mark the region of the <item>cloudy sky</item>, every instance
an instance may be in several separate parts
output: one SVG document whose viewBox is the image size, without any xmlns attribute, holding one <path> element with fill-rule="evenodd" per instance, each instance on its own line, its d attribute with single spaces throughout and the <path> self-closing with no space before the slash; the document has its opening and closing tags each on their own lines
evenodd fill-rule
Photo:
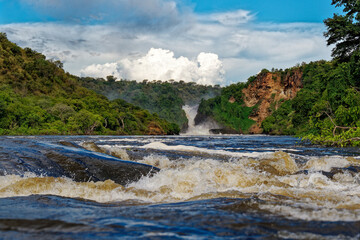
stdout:
<svg viewBox="0 0 360 240">
<path fill-rule="evenodd" d="M 244 81 L 264 68 L 288 68 L 298 63 L 330 58 L 331 47 L 327 47 L 323 34 L 325 30 L 322 21 L 340 10 L 331 6 L 331 0 L 156 0 L 0 0 L 0 31 L 7 33 L 9 39 L 20 46 L 32 48 L 46 55 L 48 59 L 62 60 L 65 70 L 75 75 L 101 77 L 113 75 L 119 78 L 142 81 L 143 79 L 156 80 L 167 80 L 171 79 L 197 82 L 203 84 L 214 84 L 227 85 L 235 82 Z"/>
</svg>

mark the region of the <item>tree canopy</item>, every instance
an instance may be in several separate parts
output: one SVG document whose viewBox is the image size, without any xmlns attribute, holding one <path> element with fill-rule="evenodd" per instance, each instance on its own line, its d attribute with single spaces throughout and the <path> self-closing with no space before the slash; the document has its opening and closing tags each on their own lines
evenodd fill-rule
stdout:
<svg viewBox="0 0 360 240">
<path fill-rule="evenodd" d="M 84 78 L 79 78 L 80 83 L 85 87 L 105 96 L 112 100 L 115 99 L 121 99 L 154 113 L 170 122 L 173 122 L 179 125 L 183 130 L 187 130 L 188 120 L 184 111 L 182 108 L 185 105 L 195 105 L 199 103 L 201 99 L 206 99 L 220 95 L 221 89 L 219 86 L 211 86 L 199 85 L 192 82 L 177 81 L 171 80 L 165 82 L 144 80 L 143 82 L 124 80 L 115 81 L 116 79 L 109 75 L 106 80 L 101 78 L 97 79 L 88 77 Z"/>
<path fill-rule="evenodd" d="M 360 50 L 360 0 L 332 0 L 332 5 L 335 5 L 337 7 L 343 7 L 344 15 L 334 14 L 334 16 L 325 20 L 324 22 L 327 27 L 327 32 L 323 33 L 327 40 L 328 45 L 336 44 L 332 51 L 332 56 L 337 59 L 344 61 L 349 60 L 353 53 Z"/>
<path fill-rule="evenodd" d="M 156 115 L 122 100 L 110 101 L 105 97 L 81 86 L 77 78 L 64 71 L 60 61 L 47 61 L 45 56 L 28 48 L 23 49 L 8 40 L 5 33 L 0 33 L 0 135 L 13 135 L 66 134 L 115 134 L 119 135 L 132 134 L 178 134 L 180 130 L 176 124 L 170 123 Z M 116 82 L 114 78 L 110 78 L 110 81 Z"/>
</svg>

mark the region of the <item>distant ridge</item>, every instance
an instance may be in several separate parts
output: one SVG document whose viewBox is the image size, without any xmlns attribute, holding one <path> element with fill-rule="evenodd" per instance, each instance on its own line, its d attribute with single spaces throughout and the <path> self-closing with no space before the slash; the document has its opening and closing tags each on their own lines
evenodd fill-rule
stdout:
<svg viewBox="0 0 360 240">
<path fill-rule="evenodd" d="M 64 72 L 61 61 L 52 61 L 46 60 L 45 56 L 28 48 L 23 49 L 8 40 L 5 33 L 0 33 L 0 135 L 7 135 L 65 134 L 116 134 L 120 135 L 127 134 L 178 134 L 180 129 L 176 124 L 170 123 L 147 111 L 121 100 L 110 101 L 105 97 L 81 86 L 77 77 Z"/>
<path fill-rule="evenodd" d="M 148 110 L 152 113 L 156 113 L 162 118 L 179 125 L 184 133 L 188 126 L 188 120 L 182 108 L 186 105 L 192 106 L 200 104 L 201 99 L 206 99 L 218 96 L 221 92 L 221 86 L 200 85 L 193 82 L 176 81 L 172 80 L 166 81 L 151 81 L 145 80 L 141 82 L 125 80 L 114 81 L 116 80 L 113 76 L 108 76 L 106 80 L 101 78 L 80 78 L 80 81 L 83 86 L 93 90 L 100 94 L 107 96 L 110 99 L 122 99 L 135 105 Z"/>
</svg>

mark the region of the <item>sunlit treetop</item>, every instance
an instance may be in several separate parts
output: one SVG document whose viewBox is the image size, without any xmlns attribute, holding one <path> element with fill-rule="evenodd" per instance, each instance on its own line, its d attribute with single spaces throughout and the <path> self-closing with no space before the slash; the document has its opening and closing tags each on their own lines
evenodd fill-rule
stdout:
<svg viewBox="0 0 360 240">
<path fill-rule="evenodd" d="M 355 52 L 360 51 L 360 0 L 333 0 L 331 4 L 337 7 L 343 7 L 343 15 L 336 14 L 331 18 L 326 19 L 324 22 L 327 27 L 327 32 L 324 34 L 327 39 L 327 44 L 329 45 L 336 44 L 332 52 L 332 56 L 337 59 L 342 60 L 348 60 Z"/>
</svg>

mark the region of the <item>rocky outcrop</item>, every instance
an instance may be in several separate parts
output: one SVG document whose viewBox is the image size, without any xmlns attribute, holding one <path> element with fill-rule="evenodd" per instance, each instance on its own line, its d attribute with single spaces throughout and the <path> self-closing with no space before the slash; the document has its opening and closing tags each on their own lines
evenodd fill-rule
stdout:
<svg viewBox="0 0 360 240">
<path fill-rule="evenodd" d="M 257 122 L 249 129 L 249 133 L 262 133 L 261 124 L 264 119 L 270 115 L 273 111 L 277 110 L 284 101 L 294 98 L 299 90 L 302 88 L 302 78 L 303 72 L 299 69 L 293 69 L 287 72 L 275 72 L 275 73 L 264 71 L 260 73 L 257 77 L 247 88 L 243 89 L 243 99 L 246 106 L 249 107 L 257 106 L 252 113 L 249 118 Z"/>
<path fill-rule="evenodd" d="M 148 129 L 147 134 L 150 135 L 164 135 L 166 134 L 164 130 L 155 122 L 151 122 L 148 126 Z"/>
<path fill-rule="evenodd" d="M 93 143 L 92 151 L 84 149 L 75 143 L 62 141 L 60 144 L 45 140 L 37 140 L 36 138 L 16 137 L 2 137 L 0 140 L 0 176 L 9 175 L 23 175 L 31 173 L 37 176 L 58 177 L 67 177 L 77 182 L 100 181 L 105 181 L 109 179 L 124 186 L 129 183 L 137 181 L 144 176 L 150 176 L 158 172 L 158 168 L 148 165 L 124 160 L 105 154 L 96 152 L 97 146 Z"/>
<path fill-rule="evenodd" d="M 212 134 L 243 134 L 243 132 L 241 130 L 239 131 L 233 129 L 229 127 L 226 127 L 225 125 L 225 127 L 217 129 L 211 129 L 208 131 Z"/>
</svg>

